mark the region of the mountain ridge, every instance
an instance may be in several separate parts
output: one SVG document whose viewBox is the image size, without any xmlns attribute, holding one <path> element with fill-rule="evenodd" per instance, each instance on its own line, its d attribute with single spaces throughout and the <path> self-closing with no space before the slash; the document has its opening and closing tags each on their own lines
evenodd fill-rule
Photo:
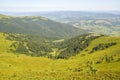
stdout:
<svg viewBox="0 0 120 80">
<path fill-rule="evenodd" d="M 28 16 L 24 16 L 26 17 L 9 17 L 7 20 L 6 18 L 0 19 L 0 31 L 4 32 L 17 33 L 33 34 L 41 35 L 49 37 L 60 37 L 67 38 L 78 35 L 84 32 L 85 31 L 76 28 L 70 25 L 57 22 L 51 20 L 44 17 Z M 5 15 L 4 17 L 6 17 Z"/>
</svg>

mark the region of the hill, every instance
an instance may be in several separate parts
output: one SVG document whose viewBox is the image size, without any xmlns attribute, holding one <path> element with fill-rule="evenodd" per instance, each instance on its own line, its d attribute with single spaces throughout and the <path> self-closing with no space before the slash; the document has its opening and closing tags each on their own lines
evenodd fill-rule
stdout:
<svg viewBox="0 0 120 80">
<path fill-rule="evenodd" d="M 120 36 L 120 22 L 119 17 L 120 19 L 120 14 L 119 10 L 118 12 L 113 11 L 115 12 L 109 12 L 111 11 L 105 12 L 99 12 L 95 11 L 97 12 L 92 11 L 94 12 L 84 11 L 54 11 L 56 12 L 51 12 L 35 13 L 31 13 L 31 15 L 37 15 L 46 17 L 56 21 L 69 24 L 75 26 L 73 27 L 77 27 L 77 28 L 85 30 L 85 31 L 95 33 L 107 35 Z M 23 15 L 22 12 L 21 15 Z M 27 12 L 26 14 L 28 14 Z"/>
<path fill-rule="evenodd" d="M 16 13 L 12 12 L 14 13 L 10 12 L 4 14 L 7 14 L 17 16 L 43 16 L 50 19 L 58 22 L 65 23 L 69 25 L 71 25 L 75 27 L 80 29 L 81 31 L 81 29 L 88 33 L 96 33 L 105 35 L 120 36 L 120 12 L 118 11 L 99 11 L 101 12 L 97 11 L 99 12 L 95 11 L 54 11 L 50 12 L 26 12 Z"/>
<path fill-rule="evenodd" d="M 64 40 L 64 42 L 59 43 L 57 46 L 59 54 L 57 54 L 57 58 L 61 58 L 66 59 L 72 56 L 74 56 L 78 54 L 78 53 L 82 51 L 86 48 L 88 47 L 92 40 L 93 40 L 102 36 L 103 35 L 95 34 L 83 34 L 85 35 L 81 35 L 67 40 Z"/>
<path fill-rule="evenodd" d="M 66 59 L 59 59 L 43 57 L 34 57 L 22 54 L 18 54 L 18 52 L 13 53 L 10 49 L 12 44 L 16 42 L 18 43 L 21 42 L 19 41 L 24 42 L 24 37 L 22 36 L 26 36 L 27 35 L 17 34 L 12 34 L 0 33 L 0 79 L 3 80 L 19 79 L 22 80 L 47 80 L 71 80 L 69 79 L 76 80 L 115 80 L 119 80 L 120 76 L 120 53 L 119 55 L 120 49 L 120 39 L 119 37 L 115 37 L 103 36 L 96 34 L 90 34 L 79 36 L 76 37 L 68 40 L 63 41 L 63 40 L 56 41 L 48 39 L 54 44 L 53 48 L 61 49 L 64 48 L 58 45 L 65 43 L 63 46 L 68 47 L 68 52 L 66 53 L 61 53 L 64 54 L 69 54 L 69 47 L 75 48 L 78 47 L 77 49 L 78 49 L 82 48 L 76 43 L 81 43 L 81 39 L 83 40 L 82 44 L 85 40 L 90 40 L 89 44 L 88 46 L 83 48 L 83 50 L 78 51 L 78 53 L 74 55 L 70 56 Z M 72 41 L 76 41 L 74 47 L 73 44 L 71 42 Z M 17 49 L 12 47 L 13 51 L 15 49 Z M 21 35 L 22 37 L 23 38 L 19 38 Z M 18 45 L 14 45 L 17 47 L 18 47 Z M 58 51 L 61 55 L 60 51 L 59 50 Z M 92 37 L 92 39 L 88 38 L 91 37 Z M 44 39 L 48 40 L 45 38 L 44 38 Z M 12 35 L 13 37 L 10 36 Z M 14 37 L 16 36 L 17 38 Z M 22 39 L 23 41 L 20 40 Z M 56 47 L 54 46 L 57 45 Z"/>
<path fill-rule="evenodd" d="M 1 37 L 1 48 L 2 47 L 1 50 L 8 52 L 17 53 L 29 55 L 34 56 L 47 56 L 48 54 L 48 53 L 52 52 L 52 46 L 53 48 L 52 42 L 54 39 L 55 38 L 51 38 L 35 35 L 30 35 L 20 34 L 4 33 L 0 33 Z M 4 50 L 4 45 L 5 47 L 5 48 Z M 7 44 L 5 45 L 3 44 Z M 2 46 L 3 45 L 3 48 Z"/>
<path fill-rule="evenodd" d="M 41 36 L 32 35 L 18 34 L 5 33 L 1 33 L 1 35 L 5 37 L 5 39 L 12 42 L 9 46 L 9 48 L 7 50 L 13 53 L 20 53 L 29 55 L 34 56 L 45 56 L 51 58 L 61 58 L 66 59 L 72 56 L 74 56 L 78 54 L 78 53 L 82 51 L 89 46 L 90 42 L 95 39 L 102 36 L 103 35 L 95 34 L 86 34 L 75 37 L 70 39 L 66 39 L 61 41 L 61 39 L 56 40 L 53 38 L 49 38 Z M 7 36 L 4 36 L 5 35 Z"/>
<path fill-rule="evenodd" d="M 84 32 L 85 31 L 76 28 L 70 25 L 66 24 L 53 21 L 44 17 L 28 16 L 18 17 L 14 17 L 10 16 L 0 15 L 0 30 L 1 32 L 14 33 L 28 34 L 39 35 L 48 37 L 61 38 L 68 38 L 73 37 L 80 34 Z"/>
</svg>

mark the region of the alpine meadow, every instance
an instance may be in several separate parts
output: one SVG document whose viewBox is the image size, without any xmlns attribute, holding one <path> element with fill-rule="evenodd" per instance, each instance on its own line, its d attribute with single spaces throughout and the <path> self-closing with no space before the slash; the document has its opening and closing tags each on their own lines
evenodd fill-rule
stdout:
<svg viewBox="0 0 120 80">
<path fill-rule="evenodd" d="M 55 0 L 51 1 L 47 0 L 44 1 L 40 0 L 20 0 L 22 1 L 15 0 L 11 1 L 7 0 L 0 0 L 1 5 L 0 6 L 0 80 L 120 80 L 120 5 L 119 7 L 120 1 L 116 0 L 105 0 L 107 1 L 101 0 L 102 1 L 94 0 L 70 0 L 69 2 L 66 0 Z"/>
</svg>

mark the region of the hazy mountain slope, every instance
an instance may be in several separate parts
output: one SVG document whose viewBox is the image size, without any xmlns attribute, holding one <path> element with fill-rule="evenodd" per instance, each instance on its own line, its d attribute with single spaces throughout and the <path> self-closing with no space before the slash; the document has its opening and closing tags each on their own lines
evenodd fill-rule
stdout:
<svg viewBox="0 0 120 80">
<path fill-rule="evenodd" d="M 35 13 L 31 13 L 31 15 L 40 15 L 51 19 L 59 22 L 66 23 L 67 23 L 74 26 L 75 27 L 86 30 L 87 32 L 91 32 L 96 33 L 108 35 L 120 36 L 120 14 L 119 10 L 118 12 L 113 11 L 115 12 L 96 12 L 98 11 L 94 12 L 76 11 L 57 11 L 59 12 L 55 11 L 57 12 L 51 12 Z"/>
<path fill-rule="evenodd" d="M 107 35 L 120 36 L 120 12 L 118 11 L 102 11 L 104 12 L 100 11 L 101 12 L 97 11 L 99 12 L 95 11 L 97 12 L 92 11 L 94 12 L 90 11 L 92 12 L 86 11 L 55 11 L 51 12 L 30 12 L 13 13 L 15 12 L 11 13 L 9 12 L 5 14 L 14 15 L 15 17 L 15 15 L 19 16 L 23 15 L 22 16 L 24 15 L 29 16 L 27 15 L 32 16 L 43 16 L 56 21 L 64 23 L 69 23 L 67 24 L 73 25 L 73 26 L 78 28 L 84 30 L 89 33 L 91 32 L 93 33 L 97 33 Z"/>
<path fill-rule="evenodd" d="M 85 32 L 82 30 L 80 30 L 70 25 L 65 24 L 53 21 L 43 17 L 37 17 L 33 16 L 25 17 L 9 17 L 2 15 L 0 17 L 1 17 L 0 22 L 0 31 L 2 32 L 15 33 L 30 34 L 34 34 L 41 35 L 49 37 L 65 38 L 69 38 L 74 36 L 79 35 L 79 34 Z"/>
</svg>

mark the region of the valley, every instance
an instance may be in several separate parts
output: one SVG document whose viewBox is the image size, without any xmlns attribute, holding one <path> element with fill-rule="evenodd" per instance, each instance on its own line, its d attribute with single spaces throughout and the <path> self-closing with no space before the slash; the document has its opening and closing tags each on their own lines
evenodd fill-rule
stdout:
<svg viewBox="0 0 120 80">
<path fill-rule="evenodd" d="M 120 38 L 118 37 L 116 37 L 102 36 L 95 39 L 90 42 L 89 46 L 85 47 L 83 50 L 78 52 L 78 53 L 80 53 L 66 59 L 62 59 L 61 57 L 57 57 L 56 59 L 55 55 L 46 57 L 48 56 L 44 55 L 38 55 L 38 56 L 35 54 L 36 52 L 32 55 L 29 55 L 32 53 L 28 51 L 27 54 L 28 52 L 27 56 L 23 49 L 17 50 L 21 52 L 17 52 L 16 48 L 15 47 L 11 50 L 11 48 L 10 46 L 14 44 L 12 43 L 18 42 L 20 42 L 15 39 L 16 40 L 9 40 L 5 37 L 8 37 L 8 34 L 4 33 L 0 33 L 1 37 L 0 38 L 0 47 L 1 45 L 0 52 L 0 79 L 3 80 L 14 80 L 12 79 L 33 80 L 56 80 L 61 79 L 59 80 L 74 79 L 78 80 L 83 79 L 81 80 L 91 79 L 89 80 L 96 79 L 94 80 L 101 79 L 99 80 L 105 79 L 109 80 L 114 79 L 119 80 L 119 78 L 120 72 L 119 74 L 120 67 L 119 69 L 120 63 L 120 53 L 119 55 L 120 49 L 119 50 L 120 42 Z M 102 44 L 110 45 L 110 47 L 102 46 L 91 53 L 90 52 L 96 47 L 101 44 Z M 59 51 L 55 51 L 55 49 L 52 49 L 56 52 L 60 54 L 60 52 L 63 52 L 64 50 Z M 16 47 L 17 47 L 21 44 L 16 44 Z M 114 43 L 116 44 L 112 45 L 111 46 L 110 44 Z M 90 34 L 86 36 L 87 38 Z M 79 37 L 71 39 L 76 39 Z M 103 49 L 100 48 L 103 47 Z M 65 54 L 68 55 L 70 54 Z M 40 56 L 42 57 L 37 57 Z M 14 53 L 13 51 L 14 49 Z M 101 77 L 102 75 L 102 79 Z"/>
<path fill-rule="evenodd" d="M 85 24 L 90 21 L 86 20 L 84 25 L 78 24 L 81 25 L 76 27 L 73 25 L 77 22 L 74 23 L 70 22 L 65 23 L 57 20 L 56 21 L 48 19 L 49 18 L 38 16 L 14 16 L 0 15 L 0 80 L 119 80 L 120 78 L 120 46 L 119 25 L 119 19 L 117 19 L 114 15 L 111 19 L 110 16 L 106 19 L 110 18 L 113 22 L 110 22 L 116 27 L 115 34 L 111 34 L 107 30 L 103 28 L 103 29 L 107 32 L 102 34 L 102 32 L 96 26 L 104 26 L 104 20 L 101 24 L 101 21 L 97 20 L 92 17 L 91 19 L 96 22 L 98 21 L 99 22 L 95 25 L 95 24 L 96 23 Z M 112 26 L 110 26 L 105 24 L 110 31 L 114 29 L 112 24 Z M 85 30 L 83 26 L 89 26 L 96 27 L 96 28 L 93 29 L 90 27 Z M 82 18 L 74 19 L 76 20 L 78 21 L 82 21 L 78 19 L 84 19 Z M 113 20 L 113 18 L 115 18 L 115 23 Z M 106 15 L 102 17 L 99 18 L 102 18 L 106 16 Z M 73 19 L 74 16 L 70 17 Z M 100 22 L 100 25 L 97 24 Z M 84 18 L 86 17 L 82 15 Z M 96 17 L 95 14 L 94 17 Z M 68 21 L 70 20 L 69 18 Z M 92 29 L 90 30 L 87 29 Z"/>
</svg>

